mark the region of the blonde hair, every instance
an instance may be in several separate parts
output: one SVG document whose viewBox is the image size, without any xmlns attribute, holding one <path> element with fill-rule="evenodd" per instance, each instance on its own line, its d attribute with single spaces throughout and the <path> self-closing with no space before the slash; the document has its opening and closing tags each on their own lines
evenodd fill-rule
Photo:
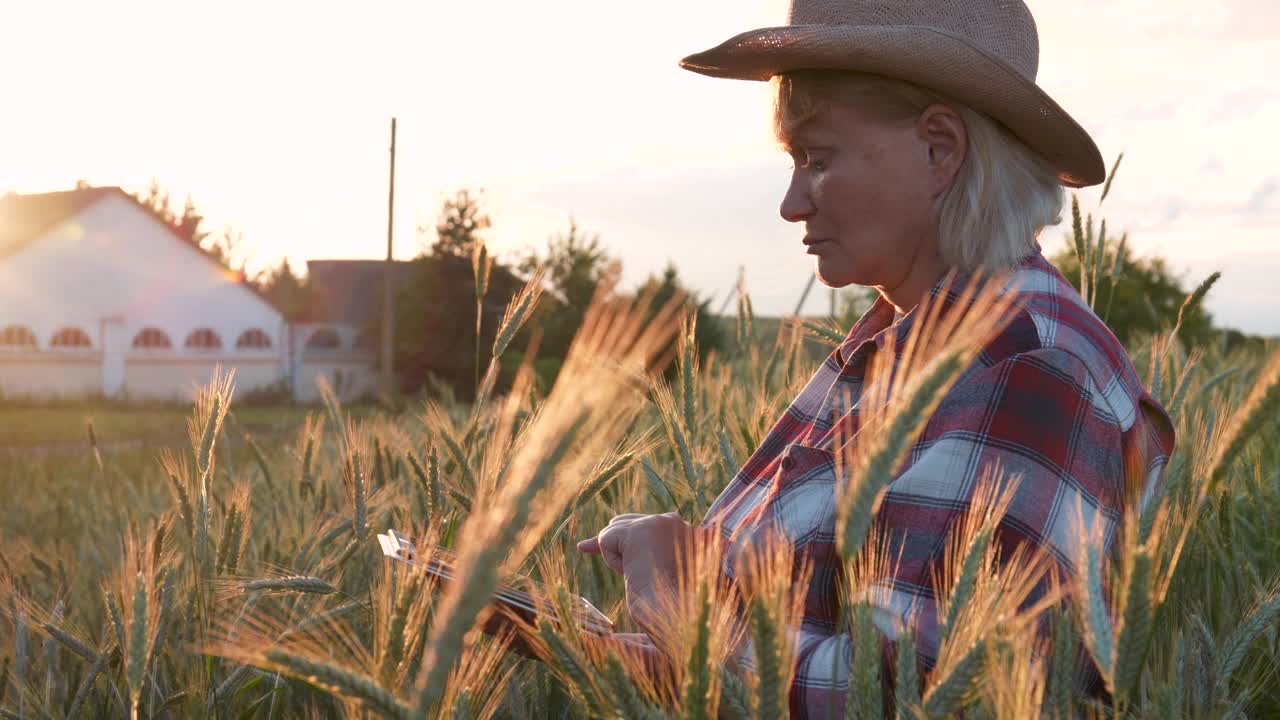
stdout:
<svg viewBox="0 0 1280 720">
<path fill-rule="evenodd" d="M 1010 267 L 1037 249 L 1037 238 L 1043 227 L 1061 222 L 1066 195 L 1054 167 L 990 117 L 931 89 L 893 78 L 844 70 L 799 70 L 775 76 L 774 132 L 778 140 L 785 143 L 797 127 L 815 116 L 835 101 L 851 106 L 875 120 L 891 125 L 913 122 L 925 108 L 934 103 L 946 104 L 960 115 L 968 135 L 968 153 L 950 187 L 937 200 L 935 207 L 939 215 L 939 248 L 945 263 L 969 271 Z"/>
</svg>

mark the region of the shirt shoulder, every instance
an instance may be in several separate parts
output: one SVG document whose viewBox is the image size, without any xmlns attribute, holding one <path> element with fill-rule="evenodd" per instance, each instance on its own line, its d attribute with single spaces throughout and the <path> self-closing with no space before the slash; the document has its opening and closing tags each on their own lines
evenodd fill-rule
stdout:
<svg viewBox="0 0 1280 720">
<path fill-rule="evenodd" d="M 1060 272 L 1039 254 L 1020 266 L 1005 282 L 1006 291 L 1014 294 L 1015 315 L 1005 329 L 984 348 L 982 363 L 992 365 L 1020 355 L 1031 354 L 1042 362 L 1049 362 L 1076 377 L 1089 396 L 1095 411 L 1112 420 L 1124 431 L 1132 427 L 1143 404 L 1151 402 L 1127 353 L 1117 338 Z"/>
</svg>

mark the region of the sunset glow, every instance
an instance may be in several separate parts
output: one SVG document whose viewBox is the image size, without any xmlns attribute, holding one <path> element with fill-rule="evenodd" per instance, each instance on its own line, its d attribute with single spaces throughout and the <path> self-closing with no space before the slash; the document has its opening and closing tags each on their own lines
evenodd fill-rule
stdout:
<svg viewBox="0 0 1280 720">
<path fill-rule="evenodd" d="M 457 189 L 483 187 L 495 251 L 513 254 L 567 228 L 570 212 L 624 261 L 627 280 L 635 282 L 672 260 L 702 293 L 723 296 L 744 264 L 756 309 L 765 314 L 789 313 L 812 269 L 796 231 L 777 212 L 789 162 L 769 137 L 767 84 L 713 80 L 678 69 L 676 60 L 746 29 L 783 22 L 786 4 L 778 0 L 618 3 L 556 0 L 548 3 L 511 2 L 310 4 L 228 2 L 213 4 L 51 2 L 10 4 L 0 22 L 0 55 L 9 101 L 0 128 L 0 193 L 68 190 L 79 180 L 141 191 L 153 177 L 180 198 L 190 193 L 215 230 L 230 222 L 243 230 L 255 270 L 280 258 L 379 258 L 385 245 L 388 120 L 400 119 L 395 255 L 408 259 L 422 248 L 417 226 L 432 228 L 442 199 Z M 1093 133 L 1108 165 L 1123 151 L 1125 162 L 1103 212 L 1115 230 L 1127 230 L 1137 254 L 1162 253 L 1193 283 L 1219 268 L 1225 277 L 1207 303 L 1220 322 L 1254 332 L 1280 334 L 1280 291 L 1272 279 L 1280 270 L 1280 155 L 1272 138 L 1280 117 L 1280 5 L 1270 0 L 1029 1 L 1040 31 L 1040 84 Z M 1095 210 L 1098 191 L 1081 191 L 1082 209 Z M 1062 228 L 1047 231 L 1045 249 L 1057 248 Z M 826 308 L 820 293 L 810 297 L 810 310 Z"/>
</svg>

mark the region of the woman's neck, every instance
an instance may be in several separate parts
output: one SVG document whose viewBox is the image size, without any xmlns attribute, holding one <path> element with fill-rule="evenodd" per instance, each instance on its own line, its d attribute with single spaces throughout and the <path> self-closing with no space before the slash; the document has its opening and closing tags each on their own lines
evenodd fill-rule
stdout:
<svg viewBox="0 0 1280 720">
<path fill-rule="evenodd" d="M 895 307 L 898 313 L 905 315 L 917 306 L 950 268 L 942 259 L 936 242 L 926 242 L 921 244 L 902 279 L 892 285 L 876 286 L 880 294 Z"/>
</svg>

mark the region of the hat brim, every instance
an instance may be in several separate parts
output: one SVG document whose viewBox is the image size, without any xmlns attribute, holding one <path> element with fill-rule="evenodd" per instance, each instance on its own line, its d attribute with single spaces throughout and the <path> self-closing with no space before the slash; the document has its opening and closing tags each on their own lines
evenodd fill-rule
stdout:
<svg viewBox="0 0 1280 720">
<path fill-rule="evenodd" d="M 764 81 L 782 73 L 802 69 L 844 69 L 895 77 L 937 90 L 995 119 L 1057 168 L 1060 182 L 1067 187 L 1086 187 L 1104 182 L 1107 173 L 1099 149 L 1086 131 L 1046 93 L 1000 60 L 960 37 L 935 28 L 917 26 L 793 25 L 758 29 L 742 33 L 715 47 L 683 58 L 679 66 L 697 73 L 720 78 Z"/>
</svg>

